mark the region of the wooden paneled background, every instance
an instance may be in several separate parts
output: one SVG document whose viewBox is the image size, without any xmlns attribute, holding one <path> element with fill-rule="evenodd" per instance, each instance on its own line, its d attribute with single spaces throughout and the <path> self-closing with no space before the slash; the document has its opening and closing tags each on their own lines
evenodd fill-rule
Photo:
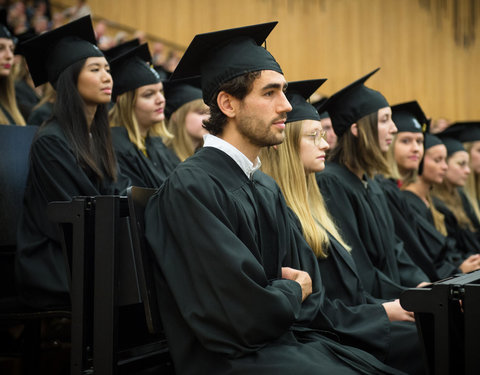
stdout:
<svg viewBox="0 0 480 375">
<path fill-rule="evenodd" d="M 480 119 L 480 0 L 88 0 L 94 16 L 111 20 L 186 47 L 195 34 L 221 29 L 275 20 L 280 22 L 267 40 L 267 47 L 280 63 L 288 80 L 329 78 L 319 90 L 320 94 L 329 95 L 378 66 L 382 69 L 367 82 L 368 86 L 380 90 L 392 104 L 417 99 L 429 117 L 445 117 L 453 121 Z M 71 6 L 75 0 L 51 1 Z"/>
</svg>

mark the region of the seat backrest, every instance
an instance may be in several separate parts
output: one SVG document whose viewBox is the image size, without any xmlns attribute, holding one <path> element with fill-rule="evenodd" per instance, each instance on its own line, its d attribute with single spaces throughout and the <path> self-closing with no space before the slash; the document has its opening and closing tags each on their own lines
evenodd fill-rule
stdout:
<svg viewBox="0 0 480 375">
<path fill-rule="evenodd" d="M 153 279 L 153 255 L 145 239 L 145 223 L 144 216 L 145 208 L 150 197 L 155 193 L 156 189 L 148 188 L 144 188 L 132 186 L 128 188 L 127 192 L 128 202 L 131 224 L 132 238 L 135 261 L 137 269 L 139 287 L 145 309 L 148 330 L 153 334 L 157 334 L 163 332 Z"/>
<path fill-rule="evenodd" d="M 1 153 L 0 160 L 0 297 L 10 297 L 15 296 L 14 263 L 16 248 L 16 232 L 24 194 L 29 168 L 29 151 L 34 136 L 38 129 L 38 126 L 24 126 L 0 125 L 0 149 Z"/>
<path fill-rule="evenodd" d="M 20 209 L 22 205 L 23 198 L 29 167 L 29 151 L 34 136 L 38 129 L 38 126 L 22 126 L 0 125 L 0 148 L 1 152 L 0 163 L 0 247 L 15 246 L 16 242 L 16 231 Z"/>
</svg>

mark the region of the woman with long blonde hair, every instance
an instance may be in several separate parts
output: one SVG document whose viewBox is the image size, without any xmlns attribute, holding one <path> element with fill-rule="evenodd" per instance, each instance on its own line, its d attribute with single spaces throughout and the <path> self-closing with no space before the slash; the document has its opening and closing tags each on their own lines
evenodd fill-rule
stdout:
<svg viewBox="0 0 480 375">
<path fill-rule="evenodd" d="M 164 144 L 162 139 L 167 139 L 171 137 L 165 126 L 165 98 L 163 94 L 163 85 L 157 72 L 146 63 L 150 61 L 150 55 L 147 44 L 142 44 L 111 60 L 112 68 L 112 76 L 115 82 L 112 95 L 115 104 L 109 114 L 114 148 L 121 171 L 131 179 L 132 185 L 137 186 L 154 188 L 159 187 L 174 168 L 178 162 Z"/>
<path fill-rule="evenodd" d="M 325 156 L 328 146 L 318 113 L 306 100 L 324 80 L 312 80 L 288 83 L 287 97 L 292 105 L 292 111 L 288 113 L 285 141 L 281 144 L 261 151 L 262 170 L 274 178 L 280 187 L 288 205 L 296 216 L 299 227 L 317 257 L 321 273 L 322 282 L 325 287 L 325 297 L 322 311 L 329 318 L 335 332 L 339 336 L 342 343 L 358 347 L 373 354 L 386 363 L 411 374 L 422 373 L 422 365 L 419 353 L 418 340 L 412 314 L 402 309 L 398 301 L 383 301 L 373 298 L 363 287 L 348 246 L 342 238 L 327 210 L 315 178 L 315 172 L 321 172 L 325 167 Z M 317 318 L 314 324 L 316 328 L 326 328 Z"/>
<path fill-rule="evenodd" d="M 405 288 L 417 286 L 429 281 L 428 277 L 412 260 L 405 250 L 402 243 L 395 234 L 394 222 L 389 210 L 387 200 L 380 186 L 373 178 L 376 174 L 387 174 L 389 170 L 385 154 L 388 150 L 397 129 L 391 117 L 391 109 L 385 97 L 379 92 L 365 86 L 364 82 L 378 70 L 375 70 L 344 88 L 330 97 L 320 110 L 326 110 L 330 115 L 333 127 L 338 137 L 336 147 L 331 151 L 325 171 L 316 175 L 317 181 L 330 213 L 333 217 L 345 240 L 352 248 L 352 253 L 365 289 L 376 298 L 397 298 Z"/>
</svg>

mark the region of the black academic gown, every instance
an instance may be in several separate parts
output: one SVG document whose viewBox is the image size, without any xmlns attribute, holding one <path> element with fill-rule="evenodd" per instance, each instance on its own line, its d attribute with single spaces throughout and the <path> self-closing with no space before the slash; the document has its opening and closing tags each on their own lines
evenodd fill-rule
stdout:
<svg viewBox="0 0 480 375">
<path fill-rule="evenodd" d="M 271 178 L 257 171 L 251 181 L 226 153 L 207 146 L 178 166 L 152 198 L 146 208 L 146 238 L 153 251 L 158 269 L 156 275 L 160 310 L 176 372 L 180 374 L 324 374 L 381 373 L 394 371 L 367 353 L 355 348 L 344 346 L 307 327 L 314 317 L 318 316 L 324 293 L 315 256 L 291 221 L 285 202 L 279 188 Z M 295 282 L 281 278 L 281 266 L 306 270 L 312 276 L 313 292 L 302 304 L 300 286 Z"/>
<path fill-rule="evenodd" d="M 476 233 L 467 228 L 461 226 L 458 222 L 453 212 L 447 207 L 445 203 L 436 197 L 433 197 L 433 202 L 437 210 L 441 212 L 444 216 L 445 225 L 447 230 L 448 236 L 456 240 L 457 247 L 463 252 L 465 258 L 469 256 L 480 252 L 480 239 L 478 238 Z"/>
<path fill-rule="evenodd" d="M 163 143 L 160 137 L 147 137 L 146 142 L 146 146 L 148 157 L 131 142 L 129 138 L 127 129 L 123 127 L 111 127 L 112 135 L 112 140 L 118 163 L 123 174 L 129 177 L 133 186 L 153 188 L 158 188 L 178 163 L 175 163 L 171 156 L 171 153 Z"/>
<path fill-rule="evenodd" d="M 23 80 L 15 81 L 15 92 L 17 105 L 23 117 L 26 119 L 29 117 L 33 108 L 40 100 L 39 96 L 34 89 Z"/>
<path fill-rule="evenodd" d="M 404 249 L 403 244 L 396 235 L 393 220 L 390 214 L 384 193 L 375 181 L 368 178 L 363 182 L 344 166 L 334 162 L 328 162 L 324 171 L 316 174 L 318 184 L 329 211 L 339 228 L 345 241 L 352 247 L 352 254 L 366 291 L 375 297 L 387 299 L 398 298 L 403 290 L 409 287 L 414 287 L 423 281 L 429 280 L 426 274 L 417 266 L 413 262 Z"/>
<path fill-rule="evenodd" d="M 46 102 L 37 108 L 33 109 L 29 117 L 28 118 L 27 123 L 30 125 L 38 125 L 38 126 L 42 125 L 45 121 L 49 120 L 52 115 L 54 104 L 49 102 Z"/>
<path fill-rule="evenodd" d="M 416 325 L 410 322 L 390 322 L 382 303 L 386 300 L 380 300 L 373 297 L 364 289 L 352 256 L 334 237 L 329 234 L 330 245 L 327 258 L 318 258 L 318 262 L 326 296 L 331 302 L 325 305 L 326 314 L 330 316 L 333 322 L 336 334 L 340 337 L 342 343 L 360 348 L 374 355 L 383 362 L 410 374 L 418 374 L 425 373 Z"/>
<path fill-rule="evenodd" d="M 47 215 L 47 206 L 50 201 L 70 201 L 73 196 L 92 196 L 104 194 L 118 194 L 124 191 L 129 184 L 127 179 L 119 175 L 117 184 L 105 179 L 101 181 L 93 174 L 81 168 L 78 164 L 75 156 L 59 124 L 55 122 L 50 122 L 39 130 L 32 144 L 30 152 L 30 164 L 23 204 L 23 209 L 20 217 L 17 236 L 16 279 L 20 295 L 26 303 L 36 308 L 40 308 L 52 306 L 66 306 L 70 303 L 65 260 L 61 248 L 57 224 L 50 221 Z"/>
<path fill-rule="evenodd" d="M 431 281 L 436 281 L 447 277 L 452 276 L 452 272 L 457 273 L 458 269 L 455 267 L 447 270 L 443 264 L 430 256 L 429 251 L 430 243 L 421 241 L 420 225 L 416 222 L 417 217 L 405 200 L 395 180 L 386 178 L 380 175 L 374 178 L 378 182 L 385 194 L 390 212 L 394 221 L 395 229 L 397 236 L 403 241 L 405 250 L 411 258 L 413 262 L 421 268 L 427 275 Z"/>
<path fill-rule="evenodd" d="M 454 238 L 442 235 L 435 227 L 432 214 L 421 198 L 412 192 L 406 190 L 401 192 L 404 202 L 410 207 L 411 211 L 415 216 L 415 224 L 419 239 L 424 245 L 441 279 L 446 278 L 463 272 L 458 268 L 466 256 L 458 249 Z"/>
</svg>

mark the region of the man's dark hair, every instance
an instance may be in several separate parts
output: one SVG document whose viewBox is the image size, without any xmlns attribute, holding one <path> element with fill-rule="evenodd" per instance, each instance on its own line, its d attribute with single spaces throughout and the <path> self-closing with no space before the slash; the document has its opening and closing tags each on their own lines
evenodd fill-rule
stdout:
<svg viewBox="0 0 480 375">
<path fill-rule="evenodd" d="M 212 97 L 209 103 L 205 103 L 210 107 L 210 115 L 209 119 L 203 121 L 203 127 L 208 130 L 210 134 L 217 135 L 221 133 L 227 121 L 227 116 L 219 109 L 217 102 L 217 97 L 220 92 L 224 91 L 229 94 L 242 101 L 251 91 L 253 87 L 253 82 L 261 75 L 261 71 L 256 71 L 254 72 L 249 72 L 226 82 L 221 85 Z"/>
</svg>

